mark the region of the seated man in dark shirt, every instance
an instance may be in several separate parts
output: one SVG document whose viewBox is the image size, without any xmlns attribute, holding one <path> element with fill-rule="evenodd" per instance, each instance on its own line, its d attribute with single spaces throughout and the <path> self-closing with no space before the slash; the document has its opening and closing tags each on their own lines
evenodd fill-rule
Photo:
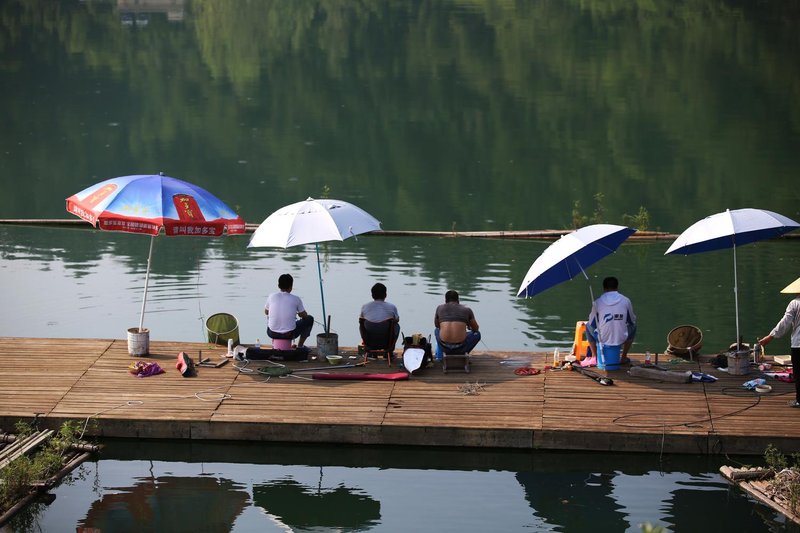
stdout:
<svg viewBox="0 0 800 533">
<path fill-rule="evenodd" d="M 437 344 L 437 359 L 441 359 L 441 352 L 452 353 L 470 353 L 481 339 L 479 327 L 473 312 L 470 308 L 459 303 L 459 294 L 453 290 L 448 290 L 445 295 L 445 303 L 437 307 L 434 319 L 435 333 Z"/>
</svg>

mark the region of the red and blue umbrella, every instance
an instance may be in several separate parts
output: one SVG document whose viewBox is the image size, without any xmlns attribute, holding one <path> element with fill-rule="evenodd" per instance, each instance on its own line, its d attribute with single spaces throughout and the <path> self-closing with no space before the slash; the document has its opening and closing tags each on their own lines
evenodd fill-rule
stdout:
<svg viewBox="0 0 800 533">
<path fill-rule="evenodd" d="M 172 177 L 162 175 L 134 175 L 112 178 L 96 184 L 67 198 L 66 203 L 67 211 L 103 230 L 145 234 L 151 235 L 139 329 L 142 332 L 154 238 L 162 232 L 168 236 L 220 236 L 224 234 L 232 235 L 245 233 L 245 221 L 221 200 L 201 187 Z"/>
</svg>

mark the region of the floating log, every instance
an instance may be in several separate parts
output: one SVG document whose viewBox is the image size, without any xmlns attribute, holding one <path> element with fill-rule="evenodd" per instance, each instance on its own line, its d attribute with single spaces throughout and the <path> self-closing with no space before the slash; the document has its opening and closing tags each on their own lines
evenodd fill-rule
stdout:
<svg viewBox="0 0 800 533">
<path fill-rule="evenodd" d="M 452 238 L 482 238 L 528 240 L 549 241 L 558 240 L 561 236 L 571 233 L 573 229 L 554 230 L 548 229 L 544 230 L 487 231 L 426 231 L 384 230 L 371 232 L 365 235 L 425 237 Z M 638 231 L 628 238 L 628 240 L 648 241 L 653 240 L 674 240 L 678 235 L 665 232 L 643 231 Z"/>
<path fill-rule="evenodd" d="M 45 480 L 31 483 L 27 492 L 10 508 L 0 516 L 0 527 L 4 526 L 14 515 L 23 509 L 41 495 L 54 486 L 98 450 L 100 446 L 78 443 L 70 447 L 74 451 L 66 457 L 70 459 L 54 474 Z M 3 467 L 7 465 L 14 459 L 31 451 L 54 434 L 53 429 L 37 432 L 22 439 L 15 440 L 9 448 L 13 448 L 11 452 L 7 454 L 2 463 Z"/>
<path fill-rule="evenodd" d="M 574 230 L 570 229 L 555 230 L 547 229 L 544 230 L 490 231 L 427 231 L 405 230 L 383 230 L 370 232 L 364 235 L 381 236 L 435 237 L 442 238 L 482 238 L 536 240 L 553 241 Z M 95 229 L 92 225 L 85 221 L 77 219 L 0 219 L 0 225 L 35 226 L 62 228 Z M 665 232 L 643 231 L 637 231 L 628 240 L 652 240 L 675 239 L 677 235 Z M 246 233 L 253 233 L 260 224 L 246 224 Z"/>
<path fill-rule="evenodd" d="M 788 519 L 800 525 L 800 516 L 794 514 L 788 506 L 789 502 L 783 501 L 777 501 L 767 494 L 766 489 L 768 481 L 761 479 L 757 480 L 733 479 L 737 472 L 741 470 L 726 466 L 722 466 L 719 471 L 723 476 L 748 494 L 772 509 L 782 514 Z"/>
<path fill-rule="evenodd" d="M 774 475 L 774 471 L 769 468 L 759 468 L 755 467 L 751 468 L 735 468 L 727 466 L 723 466 L 719 468 L 723 476 L 733 481 L 760 479 Z"/>
<path fill-rule="evenodd" d="M 70 445 L 69 449 L 74 451 L 91 452 L 98 452 L 103 446 L 84 443 L 75 443 Z M 0 443 L 15 443 L 19 438 L 14 434 L 5 433 L 0 435 Z M 9 448 L 0 449 L 0 459 L 2 459 L 3 455 Z M 224 359 L 223 363 L 227 363 L 229 361 Z M 216 367 L 222 366 L 221 364 L 217 364 Z"/>
<path fill-rule="evenodd" d="M 52 436 L 54 432 L 53 430 L 45 430 L 30 435 L 20 441 L 16 441 L 7 448 L 2 451 L 2 458 L 0 461 L 0 469 L 4 468 L 15 459 L 26 454 L 40 445 L 46 440 Z"/>
<path fill-rule="evenodd" d="M 656 367 L 652 368 L 648 368 L 641 366 L 634 366 L 629 369 L 628 373 L 632 376 L 655 380 L 664 382 L 679 383 L 690 383 L 692 380 L 692 375 L 690 371 L 682 372 L 663 370 Z"/>
<path fill-rule="evenodd" d="M 382 230 L 366 233 L 359 236 L 427 237 L 448 238 L 481 238 L 553 241 L 575 230 L 573 229 L 547 229 L 543 230 L 455 231 L 395 230 Z M 77 219 L 0 219 L 0 225 L 35 226 L 81 229 L 97 229 L 86 221 Z M 643 241 L 674 240 L 678 235 L 670 232 L 650 231 L 637 231 L 626 240 L 631 241 Z M 775 238 L 786 239 L 800 238 L 800 233 L 788 233 Z M 246 224 L 245 233 L 253 233 L 260 224 Z"/>
<path fill-rule="evenodd" d="M 42 482 L 31 484 L 29 492 L 19 500 L 10 508 L 0 516 L 0 527 L 3 527 L 14 515 L 22 510 L 40 496 L 83 462 L 90 457 L 90 453 L 85 453 L 73 459 L 53 476 Z"/>
</svg>

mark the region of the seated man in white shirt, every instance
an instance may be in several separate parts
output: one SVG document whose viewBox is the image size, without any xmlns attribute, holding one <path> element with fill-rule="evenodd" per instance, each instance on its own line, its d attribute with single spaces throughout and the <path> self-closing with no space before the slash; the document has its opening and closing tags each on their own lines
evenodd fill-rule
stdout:
<svg viewBox="0 0 800 533">
<path fill-rule="evenodd" d="M 265 313 L 268 318 L 268 324 L 267 335 L 273 339 L 294 339 L 299 337 L 297 347 L 302 349 L 306 340 L 310 335 L 315 319 L 306 312 L 301 299 L 291 293 L 293 288 L 293 277 L 288 274 L 284 274 L 279 277 L 278 284 L 280 291 L 270 294 L 265 305 Z"/>
</svg>

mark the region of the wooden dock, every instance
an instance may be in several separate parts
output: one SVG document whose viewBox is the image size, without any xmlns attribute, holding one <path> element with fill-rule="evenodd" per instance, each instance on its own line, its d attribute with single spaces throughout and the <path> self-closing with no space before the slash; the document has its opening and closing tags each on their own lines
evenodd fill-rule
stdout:
<svg viewBox="0 0 800 533">
<path fill-rule="evenodd" d="M 731 376 L 699 361 L 669 362 L 661 358 L 661 366 L 680 371 L 702 371 L 720 377 L 715 383 L 667 383 L 631 376 L 624 369 L 607 373 L 615 385 L 605 387 L 575 371 L 553 370 L 530 376 L 516 375 L 514 362 L 528 360 L 542 370 L 550 355 L 515 352 L 473 354 L 470 373 L 443 373 L 440 366 L 420 370 L 408 381 L 327 381 L 303 379 L 300 372 L 284 378 L 271 378 L 253 371 L 270 363 L 252 360 L 241 373 L 232 362 L 219 368 L 197 368 L 197 377 L 183 378 L 174 366 L 178 351 L 219 360 L 225 348 L 203 343 L 151 341 L 150 356 L 137 358 L 128 355 L 127 340 L 0 338 L 0 429 L 11 432 L 16 421 L 37 419 L 38 427 L 58 428 L 65 419 L 87 421 L 87 435 L 120 437 L 479 447 L 712 454 L 762 454 L 769 443 L 784 451 L 800 450 L 800 413 L 786 406 L 795 384 L 772 381 L 773 391 L 762 396 L 741 388 L 744 382 L 757 376 Z M 135 360 L 157 361 L 166 373 L 138 379 L 127 368 Z M 379 359 L 362 368 L 335 370 L 339 372 L 396 372 Z M 321 365 L 317 362 L 286 363 L 295 370 Z M 467 395 L 462 392 L 466 384 L 481 385 L 479 394 Z M 340 349 L 346 360 L 355 350 Z M 633 364 L 639 364 L 643 356 L 632 354 Z"/>
</svg>

